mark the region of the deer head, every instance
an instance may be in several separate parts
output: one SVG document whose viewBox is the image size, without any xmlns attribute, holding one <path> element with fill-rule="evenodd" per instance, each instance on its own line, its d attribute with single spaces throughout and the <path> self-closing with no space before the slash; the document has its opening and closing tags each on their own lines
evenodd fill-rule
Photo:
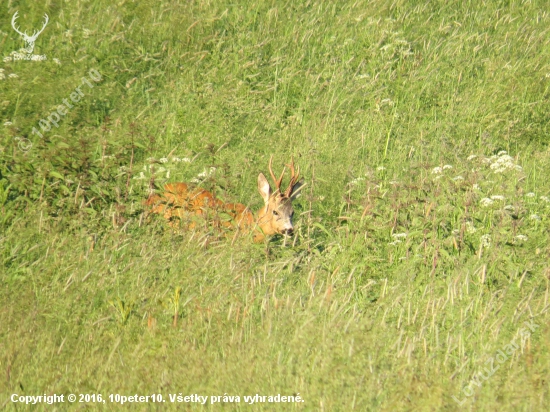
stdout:
<svg viewBox="0 0 550 412">
<path fill-rule="evenodd" d="M 49 18 L 47 14 L 44 15 L 44 19 L 45 21 L 42 28 L 40 30 L 36 31 L 30 36 L 25 32 L 21 32 L 16 26 L 15 23 L 18 16 L 18 12 L 14 12 L 16 13 L 13 15 L 11 23 L 13 28 L 18 34 L 22 36 L 25 43 L 25 47 L 20 49 L 28 54 L 32 54 L 35 46 L 35 42 L 38 37 L 45 28 L 49 20 Z"/>
<path fill-rule="evenodd" d="M 301 188 L 304 184 L 303 180 L 298 181 L 299 177 L 299 167 L 296 171 L 292 158 L 289 166 L 291 173 L 290 182 L 284 193 L 281 189 L 281 185 L 285 172 L 285 167 L 278 180 L 272 170 L 272 156 L 269 163 L 269 171 L 276 186 L 273 191 L 268 181 L 261 172 L 258 177 L 258 189 L 265 203 L 264 207 L 258 212 L 258 216 L 257 223 L 264 235 L 272 235 L 276 234 L 291 235 L 293 232 L 293 225 L 292 220 L 294 212 L 292 206 L 292 202 L 298 195 Z"/>
</svg>

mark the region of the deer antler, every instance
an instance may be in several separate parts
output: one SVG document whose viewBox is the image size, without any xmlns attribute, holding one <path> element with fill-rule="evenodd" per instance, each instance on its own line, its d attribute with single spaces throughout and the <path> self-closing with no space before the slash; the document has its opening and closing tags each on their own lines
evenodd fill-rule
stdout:
<svg viewBox="0 0 550 412">
<path fill-rule="evenodd" d="M 16 21 L 18 17 L 18 11 L 16 11 L 13 16 L 12 19 L 12 26 L 15 31 L 22 36 L 25 40 L 30 41 L 34 41 L 41 33 L 45 28 L 49 20 L 49 16 L 45 13 L 44 17 L 45 21 L 42 28 L 38 31 L 35 31 L 32 36 L 29 36 L 26 32 L 21 32 L 15 25 Z"/>
<path fill-rule="evenodd" d="M 276 187 L 276 191 L 280 191 L 278 192 L 281 193 L 281 188 L 280 188 L 282 181 L 286 168 L 283 168 L 283 171 L 279 179 L 276 178 L 274 173 L 272 169 L 272 165 L 273 155 L 270 157 L 269 166 L 269 171 L 274 181 Z"/>
<path fill-rule="evenodd" d="M 49 20 L 49 18 L 47 14 L 45 13 L 44 17 L 45 21 L 42 28 L 38 31 L 35 31 L 32 36 L 33 39 L 36 39 L 45 28 Z"/>
<path fill-rule="evenodd" d="M 12 19 L 11 23 L 14 30 L 19 34 L 24 37 L 28 37 L 28 36 L 25 31 L 23 34 L 20 30 L 19 32 L 18 28 L 15 25 L 16 20 L 18 17 L 18 11 L 16 11 L 13 16 Z"/>
<path fill-rule="evenodd" d="M 299 165 L 296 171 L 295 170 L 293 158 L 291 158 L 291 164 L 287 166 L 289 166 L 291 173 L 291 175 L 289 185 L 287 189 L 284 194 L 285 197 L 290 197 L 292 193 L 292 191 L 297 182 L 299 178 L 300 172 Z"/>
</svg>

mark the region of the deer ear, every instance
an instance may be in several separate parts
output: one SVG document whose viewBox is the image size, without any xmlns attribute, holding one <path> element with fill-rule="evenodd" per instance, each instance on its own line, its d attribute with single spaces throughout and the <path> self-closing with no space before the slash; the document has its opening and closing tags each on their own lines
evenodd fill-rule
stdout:
<svg viewBox="0 0 550 412">
<path fill-rule="evenodd" d="M 293 186 L 292 191 L 290 195 L 290 200 L 292 201 L 296 199 L 296 198 L 300 196 L 302 187 L 305 186 L 305 182 L 304 179 L 302 179 L 299 181 Z"/>
<path fill-rule="evenodd" d="M 258 174 L 258 189 L 265 203 L 267 204 L 272 193 L 269 183 L 263 173 Z"/>
</svg>

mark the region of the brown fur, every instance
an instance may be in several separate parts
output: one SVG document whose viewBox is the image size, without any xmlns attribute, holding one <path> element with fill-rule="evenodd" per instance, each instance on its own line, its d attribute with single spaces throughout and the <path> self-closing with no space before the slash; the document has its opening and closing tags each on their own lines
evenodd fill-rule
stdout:
<svg viewBox="0 0 550 412">
<path fill-rule="evenodd" d="M 299 181 L 299 170 L 295 172 L 293 160 L 289 166 L 291 170 L 291 176 L 288 188 L 284 193 L 280 188 L 285 169 L 278 180 L 275 177 L 272 170 L 272 159 L 270 159 L 269 170 L 275 182 L 275 191 L 271 187 L 266 178 L 261 172 L 258 176 L 258 189 L 264 201 L 264 206 L 254 215 L 245 205 L 238 203 L 224 203 L 209 192 L 201 188 L 190 189 L 186 183 L 170 183 L 165 185 L 163 196 L 156 194 L 149 197 L 145 203 L 151 208 L 150 212 L 161 215 L 168 220 L 173 227 L 182 225 L 190 229 L 196 228 L 198 223 L 220 229 L 230 229 L 246 233 L 253 231 L 255 242 L 260 242 L 267 236 L 278 234 L 292 234 L 293 230 L 292 218 L 293 214 L 292 201 L 297 197 L 299 190 L 303 185 L 303 180 Z"/>
</svg>

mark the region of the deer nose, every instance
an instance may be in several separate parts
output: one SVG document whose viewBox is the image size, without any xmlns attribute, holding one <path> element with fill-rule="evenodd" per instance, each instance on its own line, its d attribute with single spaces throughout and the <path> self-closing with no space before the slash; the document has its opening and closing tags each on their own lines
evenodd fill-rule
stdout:
<svg viewBox="0 0 550 412">
<path fill-rule="evenodd" d="M 290 236 L 293 234 L 293 228 L 287 228 L 282 231 L 282 234 Z"/>
</svg>

